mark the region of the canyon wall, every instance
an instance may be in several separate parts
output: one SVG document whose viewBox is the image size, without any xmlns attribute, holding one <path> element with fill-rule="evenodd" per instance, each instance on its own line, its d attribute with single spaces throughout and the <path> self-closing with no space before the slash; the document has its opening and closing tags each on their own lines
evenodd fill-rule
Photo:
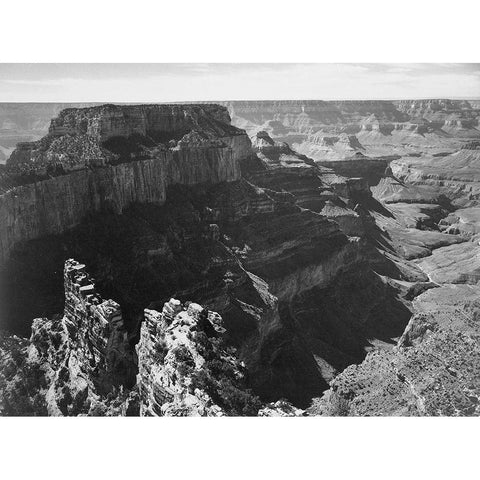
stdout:
<svg viewBox="0 0 480 480">
<path fill-rule="evenodd" d="M 49 234 L 58 234 L 76 225 L 90 212 L 108 209 L 119 213 L 127 206 L 134 202 L 164 204 L 168 185 L 189 185 L 235 181 L 240 178 L 239 160 L 250 154 L 250 142 L 245 133 L 228 124 L 228 113 L 221 107 L 172 106 L 168 108 L 141 107 L 104 107 L 66 110 L 52 122 L 47 143 L 21 145 L 21 154 L 13 154 L 8 166 L 13 174 L 2 179 L 5 184 L 25 172 L 44 175 L 48 168 L 60 167 L 69 173 L 51 178 L 31 181 L 9 188 L 0 196 L 0 262 L 4 262 L 16 243 Z M 109 164 L 109 159 L 117 154 L 109 152 L 101 143 L 121 135 L 136 134 L 161 136 L 163 141 L 177 137 L 172 146 L 150 140 L 148 151 L 141 145 L 142 155 L 117 164 Z M 105 158 L 95 166 L 86 152 L 92 152 L 91 148 L 79 148 L 72 138 L 84 145 L 87 141 L 97 145 L 96 154 L 105 153 Z M 60 152 L 53 150 L 51 136 L 66 139 Z M 67 163 L 68 148 L 74 144 L 75 148 Z"/>
<path fill-rule="evenodd" d="M 393 155 L 402 156 L 418 155 L 419 150 L 430 154 L 451 153 L 462 146 L 467 140 L 480 138 L 479 122 L 480 112 L 477 102 L 438 99 L 434 100 L 374 101 L 327 101 L 309 100 L 287 101 L 250 101 L 224 102 L 231 114 L 233 124 L 253 135 L 260 131 L 265 131 L 275 140 L 286 142 L 296 151 L 320 162 L 340 160 L 350 162 L 339 166 L 338 173 L 345 174 L 352 166 L 352 177 L 358 174 L 357 160 L 379 160 L 389 163 Z M 371 179 L 378 182 L 378 174 Z"/>
<path fill-rule="evenodd" d="M 356 131 L 360 130 L 362 126 L 377 122 L 381 124 L 399 124 L 417 121 L 421 119 L 433 122 L 438 126 L 450 125 L 454 119 L 469 126 L 478 125 L 478 107 L 475 102 L 464 100 L 428 99 L 430 100 L 413 100 L 391 101 L 386 100 L 344 101 L 303 100 L 283 101 L 242 101 L 222 102 L 229 110 L 234 124 L 240 126 L 242 121 L 249 125 L 261 125 L 270 121 L 278 123 L 289 129 L 294 129 L 303 134 L 314 133 L 324 126 L 347 126 L 356 127 Z"/>
</svg>

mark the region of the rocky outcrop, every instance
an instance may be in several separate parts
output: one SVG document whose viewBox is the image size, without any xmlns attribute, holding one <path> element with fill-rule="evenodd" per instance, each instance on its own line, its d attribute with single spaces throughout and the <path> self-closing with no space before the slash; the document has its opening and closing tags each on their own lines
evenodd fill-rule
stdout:
<svg viewBox="0 0 480 480">
<path fill-rule="evenodd" d="M 75 107 L 80 108 L 94 105 L 92 104 L 38 103 L 0 103 L 0 164 L 5 163 L 18 143 L 38 140 L 48 133 L 49 126 L 52 118 L 58 115 L 62 109 Z"/>
<path fill-rule="evenodd" d="M 199 304 L 189 303 L 183 306 L 178 300 L 172 299 L 164 305 L 162 312 L 146 310 L 140 338 L 137 348 L 139 363 L 138 381 L 140 408 L 140 416 L 214 416 L 237 415 L 256 415 L 261 405 L 259 399 L 246 389 L 245 381 L 246 371 L 245 366 L 234 356 L 234 350 L 222 346 L 222 336 L 225 331 L 219 314 L 203 309 Z"/>
<path fill-rule="evenodd" d="M 64 271 L 65 309 L 62 317 L 34 320 L 30 340 L 2 334 L 0 338 L 0 411 L 1 415 L 33 415 L 66 416 L 86 415 L 117 416 L 133 415 L 148 416 L 246 416 L 301 416 L 303 412 L 284 400 L 265 406 L 249 388 L 250 378 L 244 362 L 239 359 L 237 350 L 228 340 L 225 326 L 220 315 L 191 302 L 182 303 L 174 298 L 164 304 L 162 312 L 146 308 L 135 356 L 124 327 L 120 306 L 112 300 L 103 300 L 98 294 L 91 278 L 85 270 L 85 266 L 73 260 L 67 260 Z M 242 304 L 247 314 L 260 316 L 262 312 L 253 305 Z M 268 331 L 268 324 L 264 323 L 261 328 Z M 254 343 L 250 342 L 250 349 L 254 349 Z"/>
<path fill-rule="evenodd" d="M 349 135 L 342 133 L 337 136 L 327 136 L 321 131 L 309 136 L 301 144 L 294 144 L 294 148 L 300 153 L 308 156 L 316 160 L 330 161 L 341 160 L 354 156 L 359 159 L 363 158 L 365 149 L 360 143 L 355 135 Z"/>
<path fill-rule="evenodd" d="M 480 382 L 476 373 L 480 365 L 480 353 L 478 343 L 479 328 L 477 320 L 479 287 L 450 286 L 426 291 L 415 300 L 415 306 L 418 313 L 412 317 L 396 348 L 390 351 L 377 351 L 370 353 L 360 365 L 353 365 L 349 367 L 331 382 L 331 387 L 318 402 L 312 406 L 311 413 L 326 415 L 353 416 L 403 416 L 468 416 L 480 414 Z"/>
<path fill-rule="evenodd" d="M 283 154 L 281 153 L 287 154 L 291 152 L 290 148 L 287 143 L 283 142 L 275 142 L 266 131 L 259 131 L 251 138 L 252 142 L 252 147 L 255 151 L 267 154 Z"/>
<path fill-rule="evenodd" d="M 1 380 L 0 391 L 4 415 L 22 415 L 26 414 L 62 416 L 79 415 L 126 415 L 130 402 L 134 403 L 134 396 L 129 396 L 126 390 L 134 385 L 136 366 L 133 352 L 130 347 L 123 321 L 120 306 L 112 300 L 103 300 L 97 292 L 92 279 L 85 271 L 85 266 L 73 260 L 67 260 L 64 271 L 65 307 L 63 315 L 50 319 L 34 319 L 32 326 L 32 332 L 29 342 L 14 337 L 7 340 L 10 345 L 2 350 Z M 11 347 L 16 342 L 16 348 Z"/>
<path fill-rule="evenodd" d="M 133 202 L 165 203 L 167 187 L 174 184 L 189 185 L 234 181 L 240 178 L 239 160 L 250 154 L 250 142 L 245 133 L 228 124 L 228 114 L 224 108 L 216 106 L 154 106 L 109 106 L 66 110 L 53 120 L 49 136 L 38 142 L 19 146 L 10 159 L 3 179 L 4 191 L 0 198 L 1 239 L 0 262 L 4 262 L 17 243 L 49 234 L 58 234 L 78 224 L 88 213 L 101 210 L 121 211 Z"/>
<path fill-rule="evenodd" d="M 268 404 L 258 411 L 258 416 L 263 417 L 295 417 L 306 416 L 306 412 L 304 410 L 296 408 L 289 403 L 285 401 L 279 400 L 279 401 Z"/>
</svg>

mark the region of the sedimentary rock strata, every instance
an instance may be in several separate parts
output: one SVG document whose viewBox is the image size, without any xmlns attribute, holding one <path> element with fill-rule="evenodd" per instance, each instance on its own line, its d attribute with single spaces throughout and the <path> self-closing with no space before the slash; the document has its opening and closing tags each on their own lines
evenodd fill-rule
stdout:
<svg viewBox="0 0 480 480">
<path fill-rule="evenodd" d="M 238 180 L 240 176 L 239 160 L 250 153 L 250 143 L 246 134 L 228 124 L 228 114 L 223 107 L 201 106 L 146 106 L 124 107 L 106 106 L 63 111 L 52 123 L 49 134 L 40 141 L 18 147 L 9 159 L 3 180 L 4 190 L 0 198 L 1 237 L 0 262 L 4 262 L 17 243 L 48 234 L 58 234 L 76 225 L 90 212 L 109 209 L 119 212 L 134 202 L 164 204 L 168 186 L 173 184 L 190 185 Z"/>
<path fill-rule="evenodd" d="M 44 138 L 19 144 L 0 172 L 1 321 L 12 334 L 1 336 L 2 363 L 0 407 L 4 414 L 77 415 L 230 415 L 299 416 L 307 414 L 348 415 L 477 415 L 478 388 L 471 374 L 477 362 L 476 302 L 478 275 L 477 137 L 477 106 L 466 101 L 402 102 L 229 102 L 225 104 L 104 106 L 65 109 L 56 116 Z"/>
</svg>

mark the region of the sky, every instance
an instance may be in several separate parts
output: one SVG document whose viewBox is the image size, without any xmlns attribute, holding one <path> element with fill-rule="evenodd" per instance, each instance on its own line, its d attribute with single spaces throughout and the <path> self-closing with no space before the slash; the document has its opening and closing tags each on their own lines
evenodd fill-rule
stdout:
<svg viewBox="0 0 480 480">
<path fill-rule="evenodd" d="M 226 100 L 343 99 L 404 99 L 427 98 L 480 98 L 480 64 L 467 63 L 425 64 L 310 63 L 305 64 L 279 63 L 231 63 L 203 64 L 199 63 L 129 64 L 5 64 L 0 64 L 0 102 L 160 102 Z"/>
</svg>

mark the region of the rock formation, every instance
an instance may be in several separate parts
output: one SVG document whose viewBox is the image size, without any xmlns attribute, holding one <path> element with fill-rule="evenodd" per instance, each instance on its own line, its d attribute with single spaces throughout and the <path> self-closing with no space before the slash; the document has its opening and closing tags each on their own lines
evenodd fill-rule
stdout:
<svg viewBox="0 0 480 480">
<path fill-rule="evenodd" d="M 14 349 L 7 344 L 2 345 L 2 364 L 0 369 L 1 381 L 0 385 L 3 414 L 12 415 L 126 415 L 130 399 L 125 391 L 134 384 L 135 368 L 135 359 L 129 344 L 120 306 L 112 300 L 103 300 L 97 292 L 92 279 L 85 271 L 85 266 L 73 260 L 67 260 L 64 270 L 65 306 L 63 315 L 50 319 L 34 319 L 29 343 L 15 338 L 5 341 L 17 344 Z"/>
<path fill-rule="evenodd" d="M 40 141 L 28 144 L 21 144 L 9 159 L 3 181 L 3 192 L 0 198 L 0 264 L 5 261 L 16 244 L 48 234 L 58 234 L 76 225 L 90 212 L 109 209 L 119 213 L 133 202 L 165 203 L 167 187 L 173 184 L 190 185 L 236 180 L 240 178 L 239 160 L 250 153 L 250 143 L 245 133 L 228 124 L 228 114 L 224 108 L 216 106 L 163 106 L 105 106 L 82 109 L 64 110 L 52 123 L 49 134 Z M 202 142 L 198 143 L 198 136 L 202 136 Z"/>
<path fill-rule="evenodd" d="M 77 107 L 78 108 L 90 106 L 94 104 L 76 104 L 54 103 L 0 103 L 0 165 L 5 163 L 15 148 L 18 143 L 38 140 L 48 133 L 48 129 L 52 118 L 59 114 L 65 108 Z"/>
<path fill-rule="evenodd" d="M 137 348 L 139 363 L 138 385 L 139 391 L 140 412 L 142 416 L 160 415 L 177 416 L 213 416 L 236 415 L 256 415 L 261 405 L 259 399 L 246 389 L 246 370 L 244 364 L 238 361 L 232 349 L 222 348 L 222 337 L 225 331 L 221 317 L 216 313 L 207 311 L 194 302 L 183 306 L 178 300 L 171 299 L 164 306 L 162 312 L 146 310 L 140 338 Z"/>
<path fill-rule="evenodd" d="M 260 130 L 266 130 L 275 141 L 286 142 L 296 150 L 318 161 L 328 161 L 334 159 L 344 161 L 346 157 L 355 158 L 355 152 L 380 162 L 384 156 L 416 154 L 420 150 L 433 153 L 452 152 L 455 147 L 460 147 L 463 139 L 479 137 L 478 123 L 479 111 L 477 103 L 461 100 L 441 100 L 372 101 L 274 101 L 252 102 L 225 102 L 232 117 L 233 124 L 245 129 L 251 135 Z M 347 172 L 344 165 L 342 175 Z M 354 176 L 358 175 L 358 170 L 354 171 Z"/>
<path fill-rule="evenodd" d="M 479 311 L 478 298 L 479 288 L 458 286 L 429 290 L 415 299 L 416 313 L 410 321 L 396 348 L 389 351 L 381 350 L 370 353 L 360 365 L 352 365 L 332 381 L 331 387 L 312 408 L 312 413 L 327 415 L 352 416 L 374 415 L 395 416 L 403 415 L 414 416 L 468 416 L 480 414 L 480 384 L 477 373 L 480 360 L 478 345 L 479 326 L 477 320 Z M 459 301 L 458 292 L 454 290 L 463 290 L 463 300 Z"/>
<path fill-rule="evenodd" d="M 57 114 L 44 138 L 19 144 L 0 172 L 1 321 L 11 335 L 1 334 L 0 408 L 4 414 L 77 415 L 230 415 L 297 416 L 306 414 L 363 415 L 404 414 L 476 414 L 477 387 L 463 361 L 476 365 L 475 329 L 479 239 L 477 193 L 478 105 L 458 101 L 370 102 L 295 102 L 229 102 L 224 105 L 145 105 L 69 108 Z M 96 289 L 114 300 L 103 301 Z M 463 393 L 457 398 L 450 394 L 455 388 Z"/>
<path fill-rule="evenodd" d="M 63 317 L 34 320 L 30 341 L 2 335 L 0 345 L 1 352 L 0 375 L 0 413 L 4 415 L 42 415 L 65 416 L 79 415 L 204 416 L 245 415 L 282 416 L 301 416 L 304 412 L 285 401 L 264 405 L 249 389 L 245 364 L 238 359 L 236 349 L 225 342 L 225 330 L 221 316 L 190 301 L 183 305 L 179 300 L 171 299 L 165 304 L 161 312 L 146 309 L 135 356 L 124 327 L 120 305 L 112 300 L 102 300 L 84 266 L 71 259 L 66 261 L 64 270 L 65 306 Z"/>
</svg>

